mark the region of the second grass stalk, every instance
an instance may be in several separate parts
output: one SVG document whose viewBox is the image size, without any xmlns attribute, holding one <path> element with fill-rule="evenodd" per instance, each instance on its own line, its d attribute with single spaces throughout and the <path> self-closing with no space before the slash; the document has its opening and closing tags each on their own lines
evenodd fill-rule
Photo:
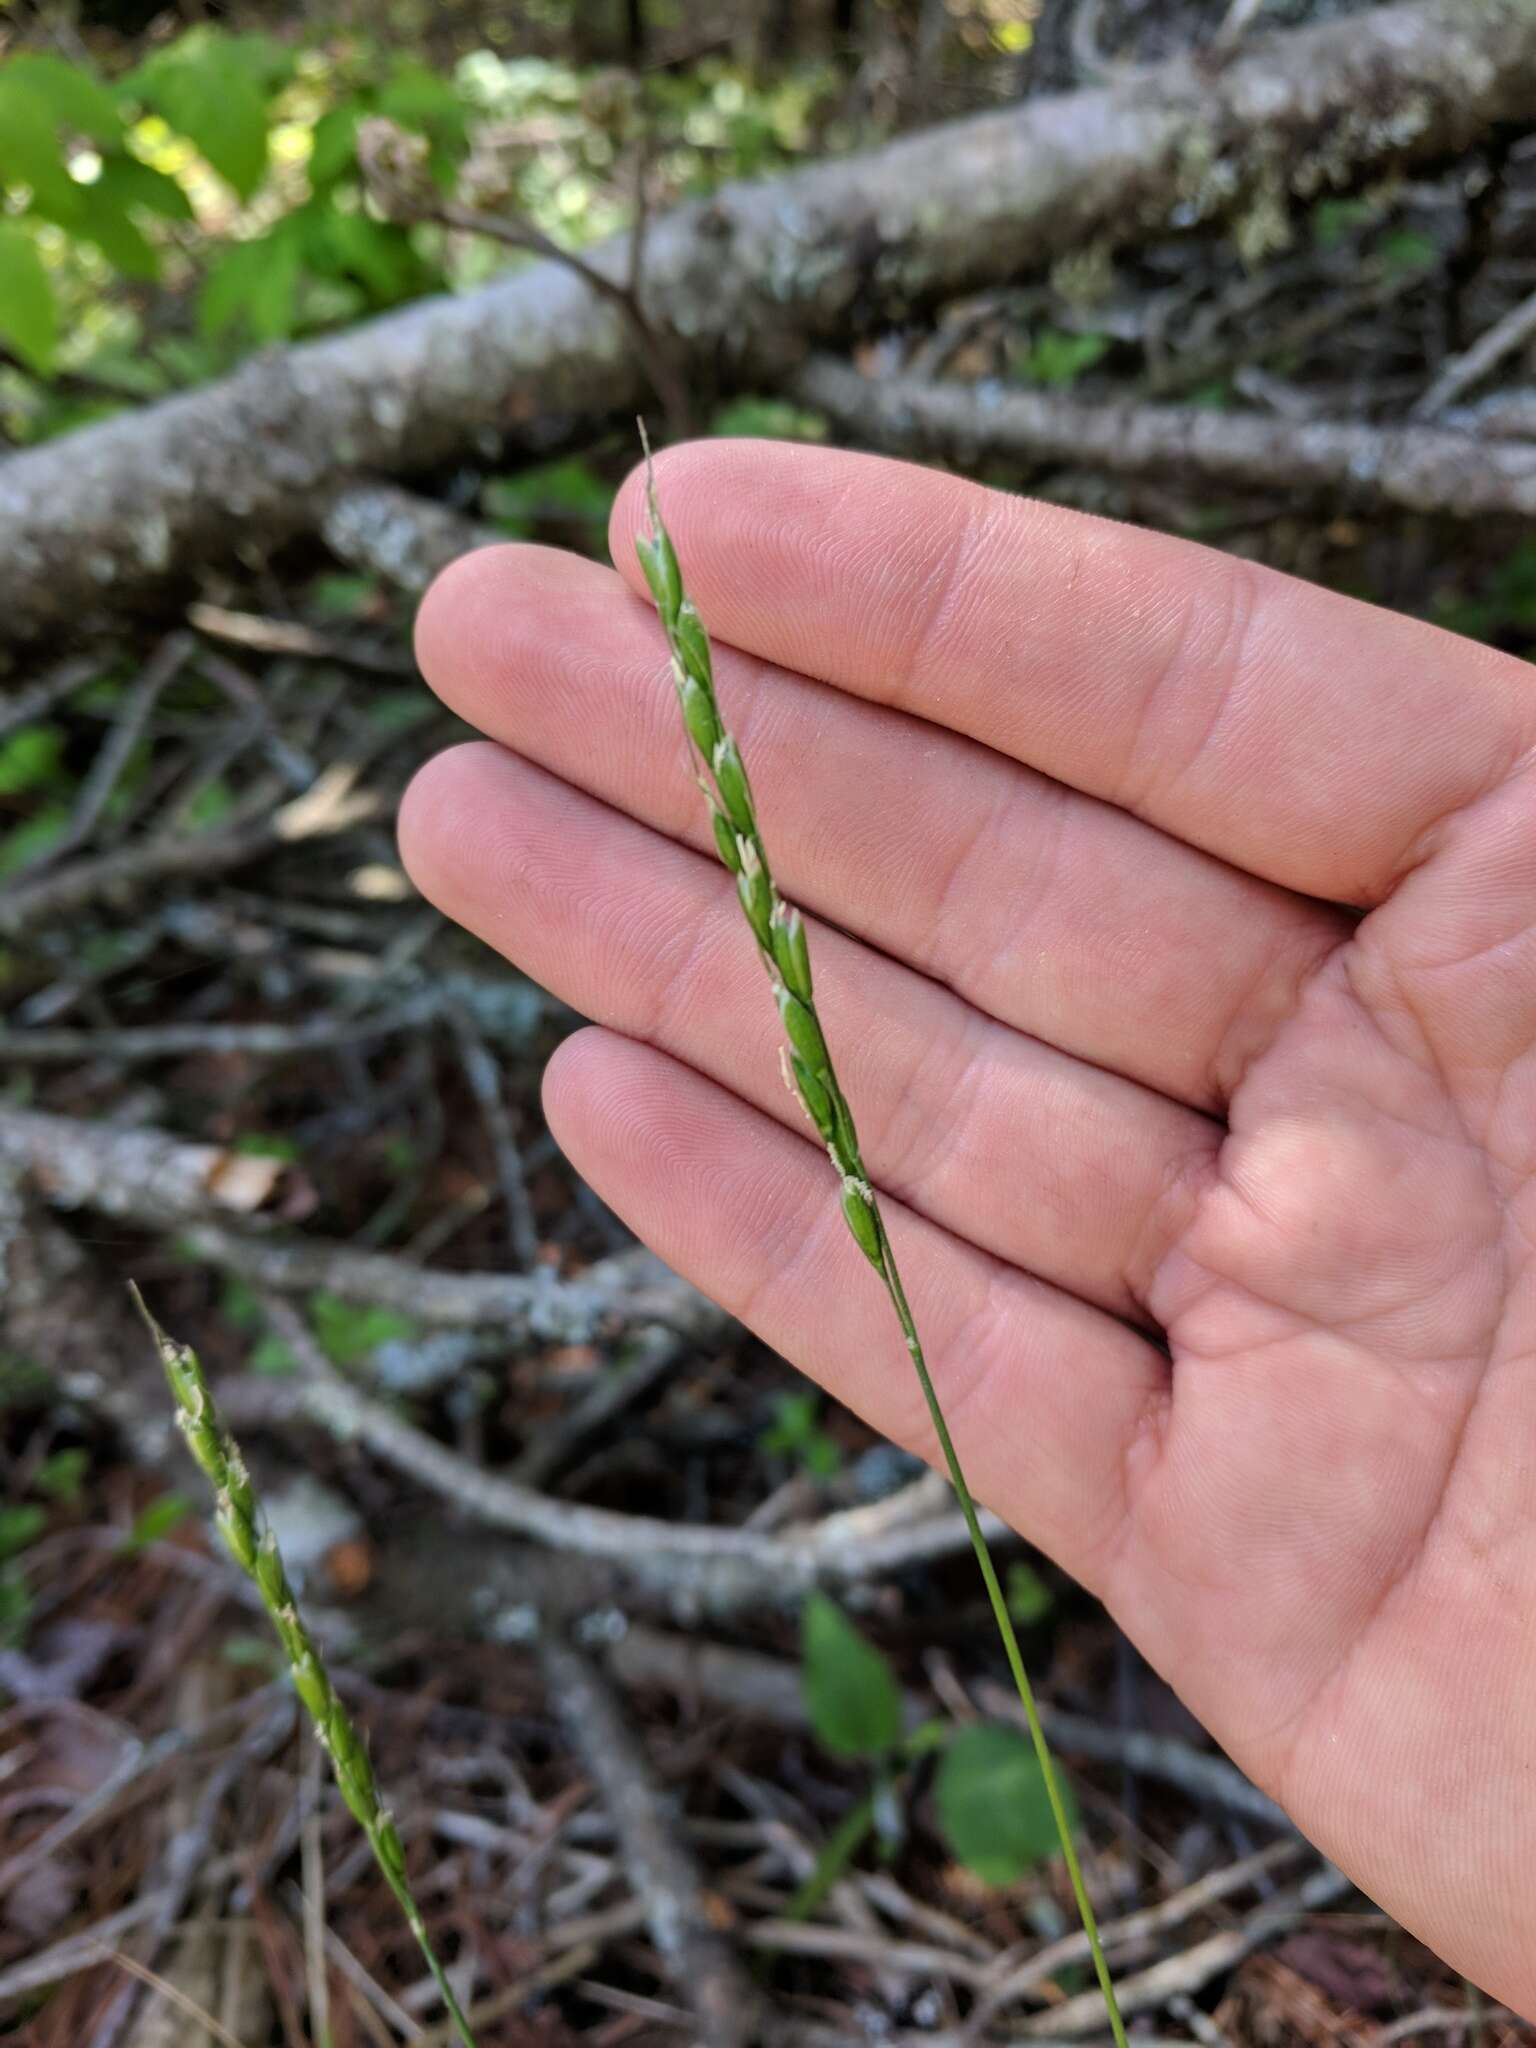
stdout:
<svg viewBox="0 0 1536 2048">
<path fill-rule="evenodd" d="M 874 1189 L 864 1166 L 852 1115 L 837 1079 L 817 1012 L 806 935 L 799 912 L 781 898 L 772 877 L 747 774 L 735 741 L 723 723 L 715 692 L 708 636 L 683 584 L 678 558 L 661 517 L 647 443 L 647 501 L 651 533 L 637 538 L 637 552 L 670 646 L 673 679 L 686 732 L 704 767 L 703 783 L 717 851 L 734 878 L 741 907 L 766 965 L 788 1042 L 784 1074 L 826 1147 L 841 1184 L 841 1204 L 850 1232 L 890 1296 L 974 1550 L 1040 1767 L 1115 2042 L 1126 2048 L 1126 2037 L 1062 1792 L 1000 1582 L 932 1380 Z"/>
</svg>

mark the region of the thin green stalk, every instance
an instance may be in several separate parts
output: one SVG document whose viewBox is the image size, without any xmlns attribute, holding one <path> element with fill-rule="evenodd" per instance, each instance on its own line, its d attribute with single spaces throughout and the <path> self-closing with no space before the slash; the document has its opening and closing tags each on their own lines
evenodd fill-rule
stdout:
<svg viewBox="0 0 1536 2048">
<path fill-rule="evenodd" d="M 671 649 L 673 679 L 686 732 L 706 771 L 701 777 L 719 858 L 736 879 L 738 897 L 767 969 L 788 1041 L 784 1074 L 826 1147 L 841 1182 L 843 1212 L 851 1234 L 881 1278 L 890 1296 L 973 1547 L 1036 1753 L 1117 2048 L 1126 2048 L 1126 2037 L 1060 1785 L 1003 1592 L 929 1371 L 873 1186 L 864 1166 L 852 1115 L 836 1076 L 816 1009 L 806 935 L 799 912 L 782 899 L 772 877 L 746 772 L 735 741 L 724 724 L 715 692 L 709 643 L 697 611 L 685 591 L 676 553 L 661 516 L 643 423 L 650 535 L 637 537 L 637 552 Z"/>
<path fill-rule="evenodd" d="M 404 1850 L 392 1816 L 381 1801 L 366 1748 L 332 1686 L 316 1646 L 300 1614 L 271 1527 L 264 1520 L 240 1450 L 218 1415 L 199 1360 L 190 1347 L 169 1337 L 151 1315 L 136 1286 L 129 1284 L 132 1297 L 151 1334 L 175 1399 L 179 1426 L 194 1458 L 215 1492 L 217 1526 L 231 1555 L 256 1586 L 287 1656 L 296 1692 L 313 1721 L 345 1803 L 361 1827 L 431 1971 L 463 2048 L 476 2048 L 475 2040 L 433 1947 L 406 1878 Z"/>
</svg>

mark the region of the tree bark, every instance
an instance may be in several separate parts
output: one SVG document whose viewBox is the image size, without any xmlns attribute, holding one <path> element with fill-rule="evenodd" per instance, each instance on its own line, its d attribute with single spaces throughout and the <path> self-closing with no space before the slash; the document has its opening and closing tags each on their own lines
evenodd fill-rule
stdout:
<svg viewBox="0 0 1536 2048">
<path fill-rule="evenodd" d="M 1224 66 L 1191 56 L 1107 87 L 976 116 L 771 182 L 733 186 L 653 222 L 647 237 L 646 306 L 698 379 L 770 384 L 810 345 L 846 339 L 944 298 L 1021 274 L 1088 243 L 1111 245 L 1226 218 L 1248 247 L 1274 245 L 1290 204 L 1465 147 L 1498 123 L 1526 118 L 1536 95 L 1536 0 L 1424 0 L 1250 43 Z M 255 357 L 231 378 L 9 458 L 0 467 L 0 634 L 14 649 L 147 597 L 206 562 L 316 526 L 344 477 L 359 469 L 401 475 L 471 451 L 537 444 L 561 418 L 620 415 L 644 400 L 643 376 L 621 313 L 564 266 L 537 262 L 470 296 L 434 299 L 320 342 Z M 595 251 L 593 264 L 625 276 L 626 241 Z"/>
<path fill-rule="evenodd" d="M 998 386 L 899 378 L 874 381 L 836 360 L 817 358 L 807 365 L 793 386 L 803 402 L 827 413 L 840 429 L 868 445 L 911 458 L 938 457 L 968 470 L 1008 460 L 1027 467 L 1066 462 L 1122 475 L 1162 474 L 1239 489 L 1304 493 L 1338 505 L 1379 506 L 1464 517 L 1536 515 L 1536 444 L 1414 426 L 1387 428 L 1329 420 L 1296 421 L 1257 414 L 1120 401 L 1092 402 Z"/>
</svg>

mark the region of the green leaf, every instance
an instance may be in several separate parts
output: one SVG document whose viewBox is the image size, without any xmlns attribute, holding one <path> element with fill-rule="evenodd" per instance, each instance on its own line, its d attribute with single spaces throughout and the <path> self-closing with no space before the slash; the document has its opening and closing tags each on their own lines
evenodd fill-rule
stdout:
<svg viewBox="0 0 1536 2048">
<path fill-rule="evenodd" d="M 90 1458 L 89 1452 L 81 1447 L 71 1447 L 54 1452 L 39 1466 L 33 1481 L 34 1489 L 50 1498 L 72 1503 L 79 1501 Z"/>
<path fill-rule="evenodd" d="M 115 192 L 121 203 L 170 220 L 188 222 L 194 219 L 193 208 L 186 192 L 176 179 L 128 153 L 105 157 L 99 182 Z"/>
<path fill-rule="evenodd" d="M 356 138 L 362 110 L 354 101 L 328 111 L 316 124 L 312 133 L 308 173 L 312 189 L 317 191 L 327 187 L 356 169 Z"/>
<path fill-rule="evenodd" d="M 0 340 L 8 342 L 26 366 L 46 377 L 54 367 L 58 338 L 58 314 L 52 285 L 35 242 L 20 228 L 0 222 Z"/>
<path fill-rule="evenodd" d="M 952 1739 L 935 1776 L 935 1797 L 941 1826 L 955 1857 L 988 1884 L 1011 1884 L 1061 1848 L 1039 1761 L 1028 1738 L 1014 1729 L 980 1722 L 961 1729 Z"/>
<path fill-rule="evenodd" d="M 287 1378 L 295 1376 L 299 1369 L 297 1358 L 283 1340 L 270 1332 L 261 1338 L 252 1349 L 247 1361 L 248 1370 L 260 1376 L 276 1378 Z"/>
<path fill-rule="evenodd" d="M 1388 276 L 1399 276 L 1428 268 L 1438 263 L 1441 256 L 1440 245 L 1427 235 L 1408 229 L 1399 229 L 1382 236 L 1377 251 Z"/>
<path fill-rule="evenodd" d="M 205 335 L 216 336 L 233 327 L 244 327 L 257 341 L 270 342 L 286 337 L 292 330 L 300 263 L 298 240 L 281 222 L 271 233 L 256 239 L 231 244 L 217 257 L 206 276 L 199 302 L 199 323 Z"/>
<path fill-rule="evenodd" d="M 1006 1601 L 1011 1618 L 1021 1627 L 1038 1622 L 1050 1613 L 1054 1605 L 1054 1597 L 1049 1587 L 1031 1565 L 1021 1559 L 1008 1565 L 1006 1576 Z"/>
<path fill-rule="evenodd" d="M 16 1564 L 0 1568 L 0 1648 L 19 1648 L 25 1640 L 33 1609 L 32 1596 L 24 1573 Z"/>
<path fill-rule="evenodd" d="M 0 185 L 23 185 L 31 190 L 36 208 L 66 225 L 78 212 L 80 188 L 69 176 L 57 128 L 47 108 L 27 91 L 8 69 L 0 73 Z"/>
<path fill-rule="evenodd" d="M 132 1555 L 171 1533 L 191 1513 L 192 1503 L 187 1497 L 172 1490 L 155 1497 L 139 1514 L 120 1548 L 123 1555 Z"/>
<path fill-rule="evenodd" d="M 312 1296 L 309 1305 L 318 1342 L 335 1364 L 346 1367 L 364 1360 L 377 1346 L 393 1339 L 415 1337 L 419 1328 L 407 1315 L 374 1305 L 354 1303 L 324 1292 Z"/>
<path fill-rule="evenodd" d="M 889 1753 L 899 1742 L 902 1726 L 902 1703 L 898 1684 L 889 1662 L 824 1594 L 816 1592 L 807 1599 L 802 1616 L 802 1684 L 811 1721 L 821 1742 L 835 1754 L 873 1758 Z"/>
<path fill-rule="evenodd" d="M 0 880 L 19 871 L 41 856 L 64 834 L 70 822 L 70 806 L 59 800 L 45 805 L 8 832 L 0 835 Z"/>
<path fill-rule="evenodd" d="M 467 113 L 456 91 L 436 73 L 414 60 L 401 60 L 377 96 L 377 111 L 403 126 L 423 134 L 429 142 L 429 166 L 438 183 L 446 184 L 468 148 Z"/>
<path fill-rule="evenodd" d="M 62 729 L 54 725 L 33 724 L 20 727 L 0 743 L 0 797 L 18 795 L 40 787 L 57 784 L 65 737 Z"/>
<path fill-rule="evenodd" d="M 193 32 L 152 57 L 125 81 L 125 87 L 161 114 L 171 128 L 191 142 L 214 170 L 228 182 L 240 199 L 249 200 L 263 181 L 269 160 L 266 97 L 258 80 L 259 74 L 232 40 Z"/>
<path fill-rule="evenodd" d="M 1044 327 L 1016 362 L 1017 373 L 1027 382 L 1051 388 L 1068 388 L 1107 353 L 1111 345 L 1110 336 L 1096 333 L 1078 334 Z"/>
<path fill-rule="evenodd" d="M 180 821 L 187 829 L 195 831 L 208 829 L 224 821 L 235 807 L 235 793 L 222 778 L 216 777 L 202 785 L 181 808 Z"/>
<path fill-rule="evenodd" d="M 516 475 L 489 478 L 482 491 L 483 511 L 513 537 L 530 538 L 538 524 L 553 521 L 586 526 L 596 540 L 605 535 L 615 493 L 613 485 L 597 475 L 583 458 L 574 457 L 524 470 Z"/>
<path fill-rule="evenodd" d="M 726 401 L 712 417 L 708 430 L 714 436 L 820 441 L 827 438 L 827 424 L 824 416 L 780 399 L 744 396 Z"/>
<path fill-rule="evenodd" d="M 46 1525 L 47 1515 L 45 1509 L 33 1504 L 0 1507 L 0 1560 L 8 1560 L 23 1550 L 36 1539 Z"/>
<path fill-rule="evenodd" d="M 103 176 L 90 186 L 82 188 L 82 206 L 75 232 L 95 244 L 104 256 L 127 277 L 148 281 L 158 278 L 160 271 L 159 253 L 131 219 L 119 191 L 105 179 L 105 166 Z"/>
<path fill-rule="evenodd" d="M 1321 200 L 1313 207 L 1310 216 L 1310 228 L 1315 245 L 1324 251 L 1338 248 L 1358 230 L 1371 222 L 1379 210 L 1368 199 L 1328 197 Z"/>
<path fill-rule="evenodd" d="M 113 145 L 122 133 L 122 117 L 112 92 L 89 71 L 50 52 L 23 52 L 5 63 L 4 78 L 21 89 L 59 125 L 65 126 L 99 143 Z"/>
<path fill-rule="evenodd" d="M 343 212 L 331 204 L 320 209 L 316 232 L 308 237 L 307 247 L 316 269 L 357 278 L 377 301 L 390 304 L 408 295 L 422 280 L 422 268 L 407 234 L 400 227 L 375 221 L 361 212 Z"/>
</svg>

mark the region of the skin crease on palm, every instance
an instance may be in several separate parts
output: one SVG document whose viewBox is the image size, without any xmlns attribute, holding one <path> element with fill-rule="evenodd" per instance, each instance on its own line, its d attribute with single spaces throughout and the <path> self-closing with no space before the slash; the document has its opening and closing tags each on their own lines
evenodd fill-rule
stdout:
<svg viewBox="0 0 1536 2048">
<path fill-rule="evenodd" d="M 721 702 L 743 749 L 780 886 L 806 910 L 822 1014 L 972 1489 L 1091 1589 L 1233 1756 L 1371 1896 L 1496 1998 L 1536 2016 L 1536 700 L 1528 666 L 1447 634 L 1195 547 L 864 455 L 719 441 L 664 452 L 657 483 L 689 588 L 716 643 Z M 827 1162 L 778 1074 L 778 1022 L 686 762 L 662 641 L 633 553 L 643 500 L 632 476 L 615 504 L 611 569 L 534 546 L 487 549 L 452 566 L 423 602 L 417 648 L 432 687 L 485 736 L 426 765 L 401 813 L 403 856 L 425 895 L 587 1016 L 546 1077 L 549 1124 L 576 1167 L 654 1249 L 882 1431 L 931 1454 L 920 1397 L 882 1289 L 846 1236 Z"/>
</svg>

